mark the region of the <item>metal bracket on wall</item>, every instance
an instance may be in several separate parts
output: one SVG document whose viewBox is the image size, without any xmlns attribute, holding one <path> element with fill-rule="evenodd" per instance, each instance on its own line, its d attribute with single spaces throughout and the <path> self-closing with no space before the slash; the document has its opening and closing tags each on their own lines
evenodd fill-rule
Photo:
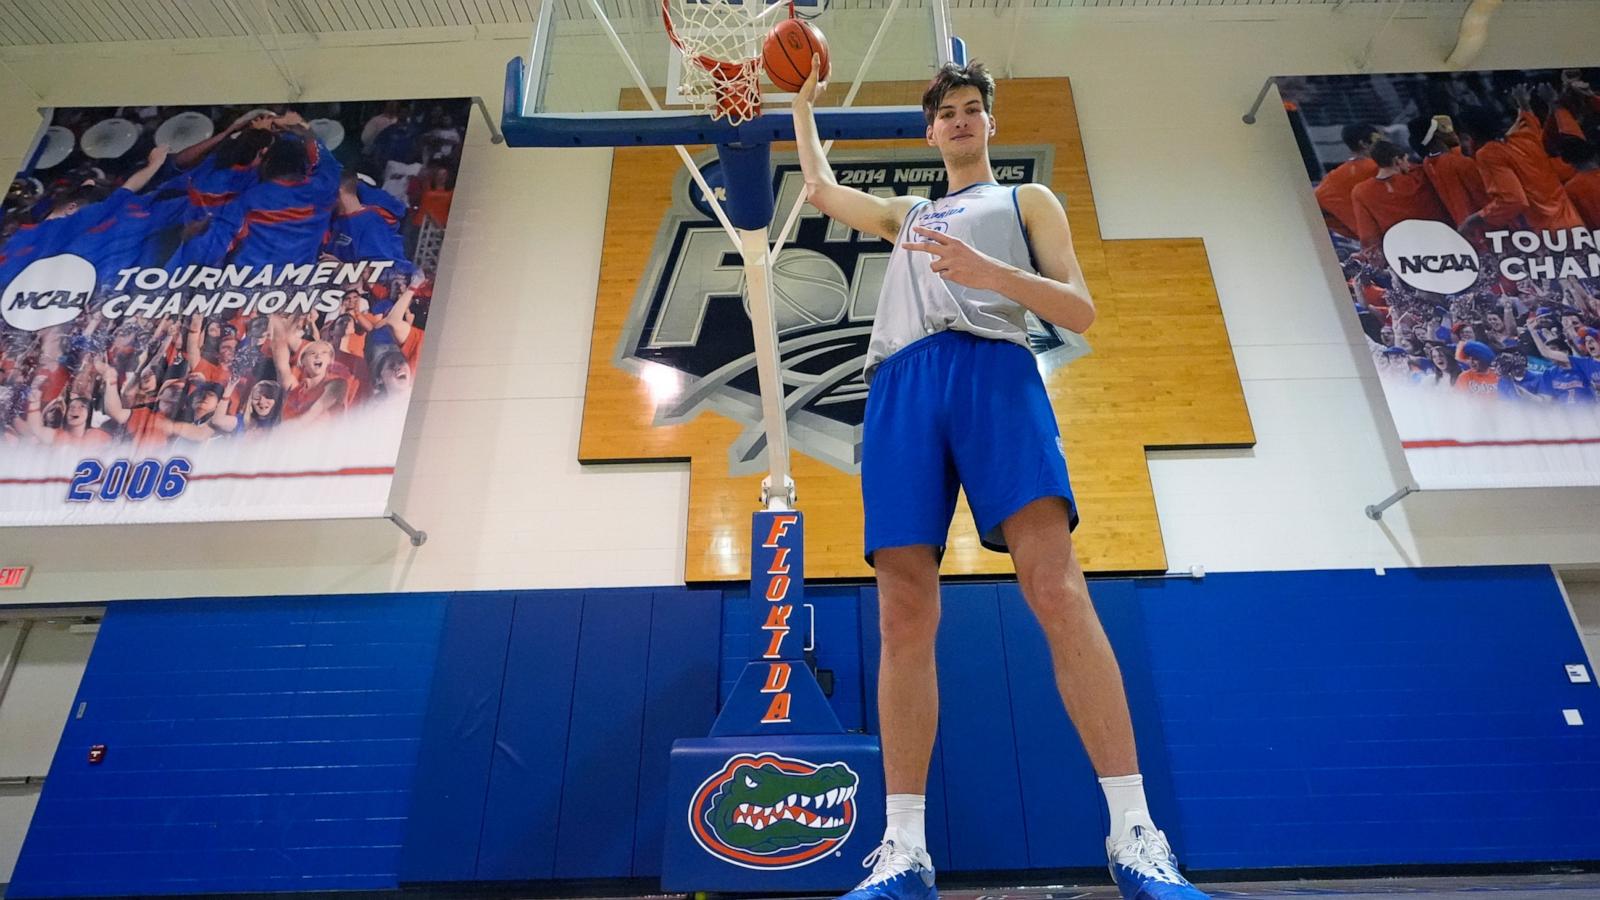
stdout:
<svg viewBox="0 0 1600 900">
<path fill-rule="evenodd" d="M 16 670 L 22 649 L 27 640 L 33 626 L 34 622 L 30 620 L 23 620 L 20 624 L 10 647 L 5 649 L 3 657 L 0 657 L 0 702 L 4 699 Z"/>
<path fill-rule="evenodd" d="M 1420 491 L 1420 489 L 1406 484 L 1388 497 L 1376 504 L 1365 506 L 1365 516 L 1374 521 L 1381 520 L 1384 511 L 1409 495 Z"/>
<path fill-rule="evenodd" d="M 397 513 L 390 512 L 385 518 L 390 521 L 403 532 L 407 534 L 413 547 L 420 547 L 427 541 L 427 533 L 414 527 Z"/>
<path fill-rule="evenodd" d="M 505 138 L 489 108 L 481 96 L 473 96 L 471 100 L 480 112 L 491 135 L 491 143 L 503 145 Z"/>
<path fill-rule="evenodd" d="M 46 779 L 45 775 L 30 775 L 26 776 L 0 776 L 0 789 L 9 788 L 26 788 L 42 786 Z"/>
<path fill-rule="evenodd" d="M 1257 114 L 1262 105 L 1269 90 L 1275 83 L 1275 77 L 1268 77 L 1263 83 L 1253 103 L 1249 109 L 1242 117 L 1243 124 L 1252 125 L 1257 121 Z"/>
<path fill-rule="evenodd" d="M 263 2 L 259 8 L 274 38 L 274 45 L 269 47 L 262 36 L 256 22 L 243 14 L 233 0 L 222 0 L 227 8 L 240 25 L 244 27 L 247 36 L 253 38 L 260 49 L 269 59 L 280 75 L 289 91 L 289 101 L 294 102 L 299 101 L 304 94 L 304 86 L 294 74 L 282 52 L 281 41 L 282 37 L 277 28 L 271 12 Z"/>
</svg>

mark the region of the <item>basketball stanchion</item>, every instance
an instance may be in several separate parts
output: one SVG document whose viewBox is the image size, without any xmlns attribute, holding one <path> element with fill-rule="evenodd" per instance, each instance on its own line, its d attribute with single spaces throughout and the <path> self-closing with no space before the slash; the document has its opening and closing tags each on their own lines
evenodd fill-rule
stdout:
<svg viewBox="0 0 1600 900">
<path fill-rule="evenodd" d="M 780 892 L 845 890 L 861 879 L 860 860 L 874 848 L 886 822 L 881 804 L 857 804 L 857 795 L 882 796 L 884 789 L 880 744 L 875 736 L 846 733 L 806 660 L 816 630 L 804 598 L 804 525 L 790 472 L 788 409 L 770 278 L 785 235 L 794 227 L 803 196 L 778 230 L 779 243 L 769 244 L 775 211 L 771 142 L 794 137 L 789 111 L 764 115 L 760 78 L 764 70 L 779 89 L 792 92 L 806 80 L 814 59 L 825 68 L 836 54 L 813 23 L 796 16 L 796 6 L 809 0 L 745 3 L 734 0 L 662 0 L 658 26 L 682 60 L 675 91 L 694 105 L 694 112 L 665 108 L 599 0 L 588 0 L 579 32 L 588 40 L 607 42 L 622 60 L 624 74 L 648 110 L 563 114 L 542 108 L 554 70 L 547 55 L 558 5 L 544 4 L 526 67 L 516 58 L 508 65 L 503 130 L 511 146 L 672 146 L 741 259 L 756 360 L 767 464 L 757 511 L 752 514 L 749 657 L 707 737 L 676 740 L 670 754 L 661 886 L 666 891 Z M 920 105 L 850 108 L 892 23 L 901 0 L 892 0 L 854 74 L 844 108 L 817 109 L 818 131 L 829 139 L 920 138 L 927 127 Z M 951 58 L 943 0 L 930 0 L 930 69 Z M 723 176 L 722 191 L 713 190 L 690 156 L 686 144 L 713 144 Z M 636 40 L 651 24 L 636 18 L 623 30 Z"/>
</svg>

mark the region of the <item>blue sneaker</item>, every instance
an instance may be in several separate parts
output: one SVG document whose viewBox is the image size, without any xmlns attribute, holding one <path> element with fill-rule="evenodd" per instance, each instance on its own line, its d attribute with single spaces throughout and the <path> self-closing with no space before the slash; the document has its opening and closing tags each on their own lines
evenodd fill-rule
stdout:
<svg viewBox="0 0 1600 900">
<path fill-rule="evenodd" d="M 842 896 L 839 900 L 938 900 L 938 893 L 934 885 L 934 872 L 931 859 L 924 849 L 913 847 L 902 847 L 892 840 L 885 840 L 864 859 L 863 866 L 872 868 L 872 873 L 858 886 Z"/>
<path fill-rule="evenodd" d="M 1152 826 L 1134 825 L 1122 841 L 1106 840 L 1110 871 L 1124 900 L 1210 900 L 1207 895 L 1190 884 L 1177 869 L 1176 860 L 1164 834 Z"/>
</svg>

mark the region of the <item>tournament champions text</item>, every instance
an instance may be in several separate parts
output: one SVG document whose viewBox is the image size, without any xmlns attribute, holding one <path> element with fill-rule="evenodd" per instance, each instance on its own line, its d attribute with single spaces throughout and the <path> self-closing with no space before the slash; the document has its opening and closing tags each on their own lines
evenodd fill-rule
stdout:
<svg viewBox="0 0 1600 900">
<path fill-rule="evenodd" d="M 0 526 L 158 523 L 384 516 L 426 332 L 443 299 L 434 291 L 471 108 L 470 101 L 458 98 L 281 104 L 52 109 L 0 208 Z"/>
<path fill-rule="evenodd" d="M 200 267 L 192 265 L 174 273 L 158 268 L 132 268 L 119 271 L 98 313 L 111 321 L 134 315 L 148 319 L 177 315 L 188 316 L 331 313 L 340 308 L 348 286 L 381 279 L 394 263 L 385 259 L 352 263 L 326 262 L 312 265 Z M 21 277 L 0 301 L 7 319 L 22 319 L 30 313 L 83 310 L 93 291 L 64 287 L 29 290 Z M 77 257 L 41 261 L 63 269 L 76 268 Z"/>
</svg>

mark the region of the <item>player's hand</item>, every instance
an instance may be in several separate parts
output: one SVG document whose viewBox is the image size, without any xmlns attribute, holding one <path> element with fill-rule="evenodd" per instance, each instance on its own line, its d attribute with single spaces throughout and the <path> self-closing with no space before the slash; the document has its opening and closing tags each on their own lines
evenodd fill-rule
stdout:
<svg viewBox="0 0 1600 900">
<path fill-rule="evenodd" d="M 796 108 L 803 107 L 808 109 L 814 106 L 816 100 L 826 88 L 828 82 L 819 80 L 821 69 L 820 55 L 813 54 L 811 64 L 810 74 L 797 93 L 794 102 Z"/>
<path fill-rule="evenodd" d="M 172 150 L 168 145 L 159 143 L 153 146 L 147 158 L 147 165 L 152 168 L 158 167 L 164 163 Z"/>
<path fill-rule="evenodd" d="M 1527 83 L 1518 83 L 1510 88 L 1509 95 L 1519 110 L 1528 110 L 1531 105 L 1532 89 Z"/>
<path fill-rule="evenodd" d="M 1002 267 L 998 261 L 978 251 L 958 238 L 921 226 L 913 226 L 912 230 L 925 238 L 923 242 L 906 242 L 899 245 L 904 249 L 915 252 L 926 252 L 934 257 L 931 266 L 931 270 L 945 279 L 967 287 L 987 289 Z"/>
<path fill-rule="evenodd" d="M 226 133 L 232 133 L 240 131 L 248 127 L 264 127 L 264 123 L 270 122 L 272 116 L 268 114 L 254 114 L 247 112 L 237 117 L 226 129 Z"/>
<path fill-rule="evenodd" d="M 1538 88 L 1537 94 L 1547 105 L 1553 109 L 1557 104 L 1559 95 L 1557 89 L 1552 85 L 1548 83 L 1541 83 Z"/>
</svg>

